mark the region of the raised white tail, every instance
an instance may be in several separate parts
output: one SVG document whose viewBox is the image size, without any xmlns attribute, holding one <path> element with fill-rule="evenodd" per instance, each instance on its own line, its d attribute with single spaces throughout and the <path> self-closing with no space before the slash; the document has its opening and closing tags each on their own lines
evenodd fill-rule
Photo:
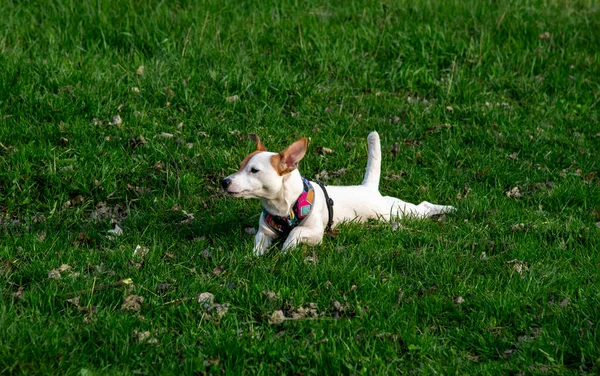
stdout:
<svg viewBox="0 0 600 376">
<path fill-rule="evenodd" d="M 374 189 L 378 191 L 381 169 L 381 153 L 380 140 L 379 136 L 377 132 L 371 132 L 368 136 L 368 158 L 366 170 L 363 181 L 361 185 Z"/>
</svg>

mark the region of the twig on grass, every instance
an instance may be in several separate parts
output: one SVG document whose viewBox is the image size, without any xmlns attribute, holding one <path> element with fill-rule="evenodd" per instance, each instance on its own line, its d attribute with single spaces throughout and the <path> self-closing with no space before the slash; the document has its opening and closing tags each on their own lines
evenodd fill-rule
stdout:
<svg viewBox="0 0 600 376">
<path fill-rule="evenodd" d="M 167 144 L 162 143 L 172 160 L 176 170 L 176 180 L 177 186 L 178 198 L 182 197 L 181 196 L 180 185 L 180 174 L 178 166 L 176 161 L 173 155 L 170 151 L 166 145 Z"/>
<path fill-rule="evenodd" d="M 183 58 L 185 54 L 187 46 L 189 42 L 189 37 L 191 29 L 193 26 L 193 25 L 188 28 L 188 29 L 184 43 L 184 45 L 182 51 L 181 57 Z"/>
</svg>

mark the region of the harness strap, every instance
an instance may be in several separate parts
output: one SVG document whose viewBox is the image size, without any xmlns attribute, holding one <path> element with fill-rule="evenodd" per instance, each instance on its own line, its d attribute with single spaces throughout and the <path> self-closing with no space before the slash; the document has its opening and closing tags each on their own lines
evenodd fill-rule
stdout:
<svg viewBox="0 0 600 376">
<path fill-rule="evenodd" d="M 321 181 L 317 180 L 309 179 L 309 180 L 318 184 L 322 190 L 324 194 L 328 211 L 328 222 L 325 231 L 330 231 L 333 223 L 333 207 L 334 203 L 333 199 L 330 198 L 326 189 L 324 185 Z"/>
</svg>

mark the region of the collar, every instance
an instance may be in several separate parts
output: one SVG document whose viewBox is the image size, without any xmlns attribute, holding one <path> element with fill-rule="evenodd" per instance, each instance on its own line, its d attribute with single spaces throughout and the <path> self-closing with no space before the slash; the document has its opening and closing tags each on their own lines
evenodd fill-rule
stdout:
<svg viewBox="0 0 600 376">
<path fill-rule="evenodd" d="M 290 233 L 291 230 L 300 224 L 305 217 L 309 214 L 314 204 L 315 197 L 315 193 L 311 183 L 306 178 L 302 177 L 303 186 L 303 190 L 302 192 L 292 207 L 288 216 L 284 217 L 273 215 L 263 208 L 264 220 L 269 227 L 280 236 L 284 236 Z"/>
</svg>

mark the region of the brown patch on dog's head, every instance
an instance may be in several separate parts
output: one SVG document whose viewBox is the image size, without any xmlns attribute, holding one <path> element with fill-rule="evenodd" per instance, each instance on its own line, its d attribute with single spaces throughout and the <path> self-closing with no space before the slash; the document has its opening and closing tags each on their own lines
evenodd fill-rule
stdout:
<svg viewBox="0 0 600 376">
<path fill-rule="evenodd" d="M 247 164 L 252 157 L 257 154 L 261 152 L 262 151 L 255 151 L 247 155 L 244 159 L 240 164 L 239 170 L 240 170 L 244 169 Z"/>
<path fill-rule="evenodd" d="M 281 176 L 291 172 L 297 168 L 299 162 L 304 156 L 306 152 L 308 144 L 308 138 L 303 138 L 298 140 L 292 144 L 287 148 L 279 153 L 271 157 L 270 162 L 273 167 L 278 173 Z"/>
<path fill-rule="evenodd" d="M 247 155 L 244 159 L 240 164 L 240 166 L 239 170 L 242 170 L 253 156 L 261 152 L 268 151 L 262 143 L 259 137 L 255 134 L 250 134 L 248 135 L 250 139 L 256 142 L 256 150 L 253 152 Z"/>
</svg>

